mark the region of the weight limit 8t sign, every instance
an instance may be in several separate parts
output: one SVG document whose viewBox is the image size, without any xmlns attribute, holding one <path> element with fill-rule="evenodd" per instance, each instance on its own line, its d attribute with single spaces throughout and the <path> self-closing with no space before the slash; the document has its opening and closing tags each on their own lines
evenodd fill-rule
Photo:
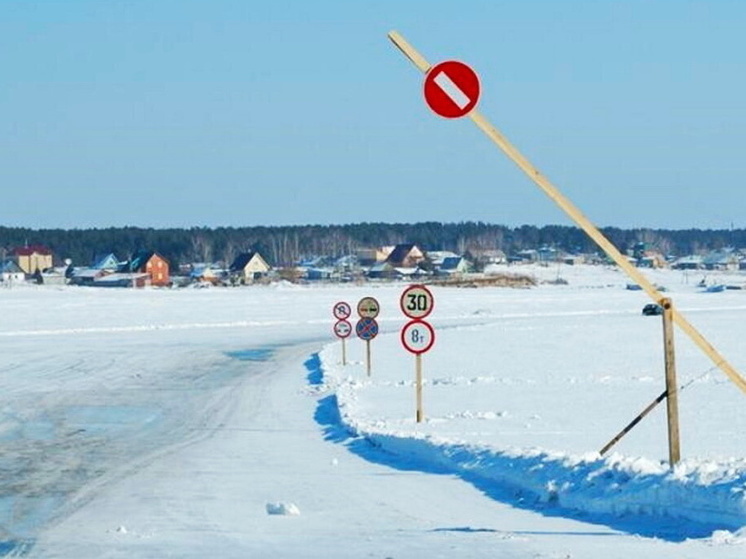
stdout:
<svg viewBox="0 0 746 559">
<path fill-rule="evenodd" d="M 435 339 L 435 335 L 433 327 L 427 322 L 415 319 L 406 324 L 401 331 L 401 341 L 403 346 L 410 352 L 417 355 L 427 352 L 433 346 Z"/>
</svg>

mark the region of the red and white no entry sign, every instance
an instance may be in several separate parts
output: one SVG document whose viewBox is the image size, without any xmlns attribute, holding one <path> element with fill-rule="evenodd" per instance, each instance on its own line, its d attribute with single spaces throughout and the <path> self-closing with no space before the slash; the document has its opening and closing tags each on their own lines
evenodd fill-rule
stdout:
<svg viewBox="0 0 746 559">
<path fill-rule="evenodd" d="M 424 96 L 429 107 L 438 115 L 447 118 L 458 118 L 466 115 L 476 106 L 480 93 L 480 85 L 478 76 L 470 66 L 458 61 L 446 61 L 435 65 L 427 73 L 424 84 Z"/>
</svg>

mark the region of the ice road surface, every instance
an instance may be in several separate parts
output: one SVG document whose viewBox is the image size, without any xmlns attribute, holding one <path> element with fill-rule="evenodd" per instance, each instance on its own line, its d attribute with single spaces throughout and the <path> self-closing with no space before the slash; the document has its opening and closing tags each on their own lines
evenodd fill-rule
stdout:
<svg viewBox="0 0 746 559">
<path fill-rule="evenodd" d="M 746 549 L 746 397 L 677 330 L 683 459 L 673 472 L 666 467 L 665 407 L 661 405 L 602 459 L 597 450 L 664 389 L 660 317 L 642 317 L 645 294 L 625 289 L 625 276 L 611 269 L 584 267 L 532 268 L 531 272 L 548 280 L 560 273 L 569 285 L 541 285 L 530 290 L 434 288 L 436 344 L 423 358 L 425 422 L 415 423 L 414 358 L 400 347 L 399 329 L 406 322 L 397 305 L 403 285 L 317 287 L 284 285 L 232 289 L 124 290 L 24 287 L 0 290 L 0 443 L 0 555 L 44 557 L 601 557 L 742 557 Z M 746 371 L 743 347 L 746 290 L 705 293 L 696 285 L 701 275 L 657 271 L 651 278 L 667 287 L 674 302 L 739 371 Z M 372 376 L 366 377 L 363 343 L 347 340 L 348 365 L 341 364 L 341 344 L 331 339 L 331 304 L 342 299 L 353 304 L 367 294 L 380 301 L 382 334 L 372 342 Z M 745 276 L 713 277 L 707 279 L 743 286 Z"/>
</svg>

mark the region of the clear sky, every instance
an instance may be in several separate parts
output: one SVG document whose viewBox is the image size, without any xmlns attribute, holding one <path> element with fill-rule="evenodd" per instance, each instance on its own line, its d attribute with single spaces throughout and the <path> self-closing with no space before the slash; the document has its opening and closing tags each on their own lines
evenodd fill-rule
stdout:
<svg viewBox="0 0 746 559">
<path fill-rule="evenodd" d="M 483 83 L 479 110 L 599 226 L 685 228 L 746 228 L 746 2 L 665 0 L 428 1 L 138 0 L 1 0 L 0 13 L 0 225 L 77 228 L 131 225 L 152 227 L 335 224 L 364 222 L 479 221 L 516 226 L 572 223 L 468 119 L 448 120 L 435 116 L 422 101 L 422 74 L 387 40 L 387 32 L 396 28 L 432 63 L 453 58 L 470 63 Z"/>
</svg>

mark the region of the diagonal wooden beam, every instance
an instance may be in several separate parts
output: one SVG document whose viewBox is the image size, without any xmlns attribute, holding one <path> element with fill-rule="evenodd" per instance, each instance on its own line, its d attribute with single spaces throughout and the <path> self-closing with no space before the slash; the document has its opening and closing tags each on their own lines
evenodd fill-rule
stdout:
<svg viewBox="0 0 746 559">
<path fill-rule="evenodd" d="M 623 270 L 637 284 L 655 301 L 661 305 L 664 297 L 656 288 L 601 232 L 577 207 L 554 186 L 506 137 L 474 108 L 467 116 L 547 195 L 551 199 Z M 726 375 L 735 384 L 746 394 L 746 381 L 737 371 L 675 307 L 672 313 L 673 321 Z M 421 71 L 425 73 L 432 67 L 423 56 L 396 31 L 391 31 L 387 35 L 397 48 Z"/>
</svg>

